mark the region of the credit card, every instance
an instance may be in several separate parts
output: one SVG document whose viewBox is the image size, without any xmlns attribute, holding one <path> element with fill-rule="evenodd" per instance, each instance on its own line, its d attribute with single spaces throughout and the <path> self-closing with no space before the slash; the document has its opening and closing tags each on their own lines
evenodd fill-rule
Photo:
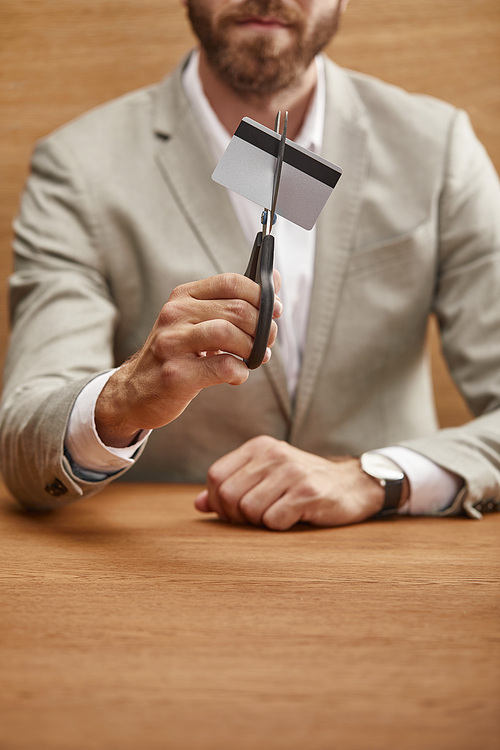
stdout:
<svg viewBox="0 0 500 750">
<path fill-rule="evenodd" d="M 275 168 L 281 135 L 249 118 L 243 118 L 212 175 L 214 181 L 265 208 L 270 208 Z M 277 214 L 308 230 L 312 229 L 323 208 L 342 174 L 342 169 L 290 140 L 286 139 L 280 185 L 276 210 Z"/>
</svg>

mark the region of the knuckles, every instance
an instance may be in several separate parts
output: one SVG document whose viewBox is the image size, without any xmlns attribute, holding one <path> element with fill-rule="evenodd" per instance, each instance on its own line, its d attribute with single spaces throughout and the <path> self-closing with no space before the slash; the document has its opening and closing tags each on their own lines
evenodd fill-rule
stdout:
<svg viewBox="0 0 500 750">
<path fill-rule="evenodd" d="M 232 492 L 230 487 L 228 483 L 221 483 L 218 488 L 218 496 L 224 508 L 228 508 L 232 507 L 235 503 L 234 493 Z"/>
<path fill-rule="evenodd" d="M 262 520 L 262 511 L 257 508 L 251 494 L 247 494 L 241 499 L 239 503 L 239 507 L 240 511 L 246 520 L 255 525 L 260 525 Z"/>
<path fill-rule="evenodd" d="M 260 450 L 278 452 L 285 443 L 271 436 L 267 435 L 258 435 L 258 436 L 251 438 L 247 441 L 247 445 L 257 451 Z"/>
<path fill-rule="evenodd" d="M 218 318 L 204 322 L 203 326 L 205 329 L 206 337 L 211 349 L 224 349 L 226 342 L 228 345 L 231 340 L 234 330 L 233 324 L 227 320 Z"/>
<path fill-rule="evenodd" d="M 224 299 L 237 299 L 242 297 L 242 285 L 247 283 L 247 279 L 239 274 L 235 273 L 225 273 L 216 277 L 220 292 L 220 297 Z"/>
<path fill-rule="evenodd" d="M 284 441 L 278 439 L 267 435 L 260 435 L 248 440 L 248 447 L 263 456 L 268 462 L 276 464 L 282 463 L 290 460 L 290 445 Z"/>
<path fill-rule="evenodd" d="M 257 311 L 246 301 L 240 298 L 231 298 L 226 301 L 226 308 L 229 319 L 241 324 L 246 328 L 254 330 L 257 322 Z"/>
<path fill-rule="evenodd" d="M 175 290 L 166 304 L 162 307 L 157 320 L 159 327 L 163 328 L 167 328 L 185 319 L 185 308 L 180 298 L 173 297 Z"/>
<path fill-rule="evenodd" d="M 249 371 L 245 364 L 240 360 L 229 354 L 222 354 L 206 360 L 206 364 L 214 368 L 215 381 L 232 385 L 239 385 L 246 381 L 249 376 Z"/>
<path fill-rule="evenodd" d="M 207 479 L 208 485 L 216 489 L 219 495 L 222 488 L 222 484 L 224 477 L 224 475 L 221 470 L 219 470 L 217 463 L 211 465 L 207 472 Z"/>
</svg>

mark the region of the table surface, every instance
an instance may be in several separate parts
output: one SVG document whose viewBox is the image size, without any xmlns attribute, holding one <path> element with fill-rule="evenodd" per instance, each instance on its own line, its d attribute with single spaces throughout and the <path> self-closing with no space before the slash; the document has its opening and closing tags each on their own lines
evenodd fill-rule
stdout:
<svg viewBox="0 0 500 750">
<path fill-rule="evenodd" d="M 180 750 L 299 750 L 414 750 L 487 750 L 500 747 L 499 610 L 500 514 L 478 522 L 467 519 L 392 519 L 336 529 L 315 529 L 305 526 L 283 533 L 224 523 L 197 513 L 193 508 L 196 486 L 116 484 L 101 494 L 48 515 L 34 516 L 22 512 L 0 485 L 0 750 Z"/>
</svg>

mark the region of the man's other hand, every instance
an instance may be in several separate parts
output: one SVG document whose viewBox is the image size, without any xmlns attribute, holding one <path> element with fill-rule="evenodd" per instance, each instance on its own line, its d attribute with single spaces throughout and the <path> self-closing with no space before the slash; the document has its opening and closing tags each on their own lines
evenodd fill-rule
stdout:
<svg viewBox="0 0 500 750">
<path fill-rule="evenodd" d="M 207 487 L 195 500 L 196 508 L 202 512 L 215 512 L 224 520 L 265 526 L 274 530 L 287 530 L 300 521 L 319 526 L 335 526 L 361 522 L 381 510 L 384 500 L 384 492 L 377 482 L 363 472 L 357 458 L 343 457 L 331 460 L 314 455 L 268 436 L 261 436 L 252 439 L 214 463 L 208 472 Z"/>
</svg>

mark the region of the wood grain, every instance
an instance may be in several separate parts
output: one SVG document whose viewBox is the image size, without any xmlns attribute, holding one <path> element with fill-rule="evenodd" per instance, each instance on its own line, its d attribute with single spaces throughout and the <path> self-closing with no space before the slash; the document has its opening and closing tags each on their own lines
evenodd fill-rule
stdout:
<svg viewBox="0 0 500 750">
<path fill-rule="evenodd" d="M 26 516 L 0 491 L 0 747 L 4 750 L 258 750 L 386 750 L 394 746 L 401 750 L 497 750 L 500 733 L 499 616 L 500 515 L 477 522 L 466 519 L 397 519 L 338 529 L 301 528 L 282 534 L 210 520 L 193 511 L 194 486 L 128 485 L 121 483 L 91 499 L 48 516 Z"/>
<path fill-rule="evenodd" d="M 160 79 L 192 45 L 193 39 L 184 18 L 184 10 L 179 0 L 95 0 L 91 3 L 77 0 L 1 0 L 0 11 L 0 366 L 4 355 L 8 324 L 5 297 L 5 280 L 11 268 L 11 224 L 26 176 L 29 158 L 35 140 L 89 108 L 125 92 Z M 499 170 L 500 165 L 500 5 L 497 0 L 435 0 L 351 0 L 339 35 L 328 51 L 339 63 L 381 77 L 411 90 L 438 96 L 466 109 Z M 440 419 L 443 425 L 460 423 L 469 416 L 451 383 L 439 354 L 439 346 L 431 339 Z"/>
</svg>

